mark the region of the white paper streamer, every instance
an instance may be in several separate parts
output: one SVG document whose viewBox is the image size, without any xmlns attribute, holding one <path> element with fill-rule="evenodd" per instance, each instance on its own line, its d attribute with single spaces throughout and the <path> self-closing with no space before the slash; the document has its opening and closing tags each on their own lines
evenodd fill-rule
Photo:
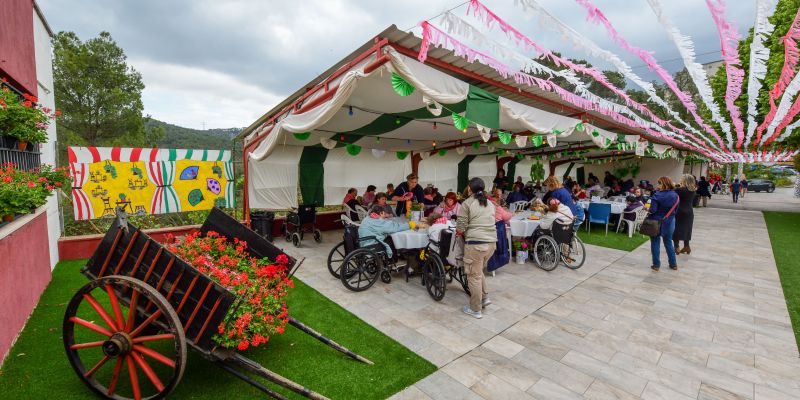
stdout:
<svg viewBox="0 0 800 400">
<path fill-rule="evenodd" d="M 557 142 L 557 136 L 554 134 L 548 134 L 546 138 L 548 144 L 551 148 L 556 146 Z"/>
<path fill-rule="evenodd" d="M 528 140 L 528 136 L 520 135 L 519 135 L 515 137 L 515 139 L 516 145 L 521 148 L 526 146 Z"/>
<path fill-rule="evenodd" d="M 483 141 L 486 142 L 491 138 L 491 129 L 487 127 L 485 127 L 479 124 L 475 124 L 478 131 Z"/>
<path fill-rule="evenodd" d="M 787 87 L 782 96 L 775 116 L 768 126 L 767 130 L 767 134 L 762 136 L 761 141 L 762 144 L 773 135 L 777 127 L 786 115 L 791 107 L 795 97 L 800 91 L 800 74 L 796 74 Z"/>
<path fill-rule="evenodd" d="M 769 22 L 768 18 L 774 11 L 777 0 L 757 0 L 756 5 L 756 16 L 754 27 L 753 40 L 751 44 L 749 75 L 748 80 L 748 97 L 747 120 L 748 124 L 745 144 L 745 148 L 748 147 L 758 125 L 755 119 L 757 112 L 756 108 L 758 100 L 758 96 L 763 84 L 762 82 L 765 77 L 767 70 L 766 63 L 770 54 L 770 49 L 764 45 L 764 41 L 771 35 L 774 29 L 774 25 Z"/>
<path fill-rule="evenodd" d="M 457 154 L 459 155 L 463 155 L 465 151 L 465 147 L 464 146 L 460 146 L 455 149 Z"/>
<path fill-rule="evenodd" d="M 422 160 L 426 160 L 430 158 L 430 151 L 422 151 L 418 154 L 420 154 Z"/>
<path fill-rule="evenodd" d="M 645 153 L 648 146 L 648 142 L 646 141 L 641 141 L 637 143 L 636 148 L 635 154 L 638 156 L 645 156 Z"/>
</svg>

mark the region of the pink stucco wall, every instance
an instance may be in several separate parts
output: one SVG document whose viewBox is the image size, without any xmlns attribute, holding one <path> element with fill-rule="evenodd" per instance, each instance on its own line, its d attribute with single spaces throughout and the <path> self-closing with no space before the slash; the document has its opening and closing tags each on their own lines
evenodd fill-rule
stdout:
<svg viewBox="0 0 800 400">
<path fill-rule="evenodd" d="M 35 307 L 40 297 L 50 280 L 51 275 L 49 249 L 46 239 L 48 234 L 46 212 L 39 212 L 36 216 L 7 236 L 0 239 L 0 363 L 4 360 L 13 342 L 23 327 L 28 317 Z M 6 226 L 0 229 L 9 229 L 12 227 Z"/>
</svg>

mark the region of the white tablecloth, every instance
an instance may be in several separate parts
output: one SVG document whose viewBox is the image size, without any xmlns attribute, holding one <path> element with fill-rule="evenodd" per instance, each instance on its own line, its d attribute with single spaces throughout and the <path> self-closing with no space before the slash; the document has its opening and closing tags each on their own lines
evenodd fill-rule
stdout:
<svg viewBox="0 0 800 400">
<path fill-rule="evenodd" d="M 515 215 L 510 219 L 511 235 L 517 237 L 526 237 L 531 236 L 536 228 L 540 225 L 540 220 L 531 220 L 529 218 L 533 211 L 524 211 Z"/>
<path fill-rule="evenodd" d="M 427 233 L 427 229 L 413 230 L 409 229 L 409 230 L 394 233 L 390 235 L 394 244 L 396 249 L 418 249 L 425 248 L 429 241 Z M 406 223 L 409 221 L 404 217 L 395 217 L 389 219 L 395 222 L 402 223 Z"/>
<path fill-rule="evenodd" d="M 611 204 L 611 214 L 622 214 L 626 206 L 626 203 L 610 202 L 612 201 L 601 200 L 593 203 L 606 204 Z M 578 202 L 584 209 L 588 210 L 590 202 L 583 200 Z"/>
</svg>

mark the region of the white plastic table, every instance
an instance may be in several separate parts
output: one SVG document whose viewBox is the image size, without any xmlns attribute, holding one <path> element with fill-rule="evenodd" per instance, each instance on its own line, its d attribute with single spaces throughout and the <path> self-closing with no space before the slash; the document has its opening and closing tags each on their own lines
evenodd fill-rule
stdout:
<svg viewBox="0 0 800 400">
<path fill-rule="evenodd" d="M 597 201 L 593 203 L 602 204 L 611 204 L 611 214 L 622 214 L 626 206 L 626 203 L 613 202 L 605 200 Z M 585 200 L 582 200 L 578 202 L 584 209 L 588 210 L 590 202 Z"/>
<path fill-rule="evenodd" d="M 531 236 L 540 223 L 540 220 L 532 220 L 528 218 L 534 213 L 531 211 L 524 211 L 513 216 L 510 221 L 511 235 L 517 237 L 526 237 Z"/>
</svg>

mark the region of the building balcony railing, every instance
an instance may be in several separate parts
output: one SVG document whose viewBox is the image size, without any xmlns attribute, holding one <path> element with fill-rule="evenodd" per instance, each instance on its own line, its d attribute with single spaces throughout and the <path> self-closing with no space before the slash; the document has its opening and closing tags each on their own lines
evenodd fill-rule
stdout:
<svg viewBox="0 0 800 400">
<path fill-rule="evenodd" d="M 29 170 L 41 167 L 41 154 L 38 150 L 38 145 L 29 143 L 26 150 L 19 150 L 17 143 L 17 140 L 7 136 L 0 136 L 0 165 L 7 163 L 13 163 L 19 170 Z"/>
</svg>

